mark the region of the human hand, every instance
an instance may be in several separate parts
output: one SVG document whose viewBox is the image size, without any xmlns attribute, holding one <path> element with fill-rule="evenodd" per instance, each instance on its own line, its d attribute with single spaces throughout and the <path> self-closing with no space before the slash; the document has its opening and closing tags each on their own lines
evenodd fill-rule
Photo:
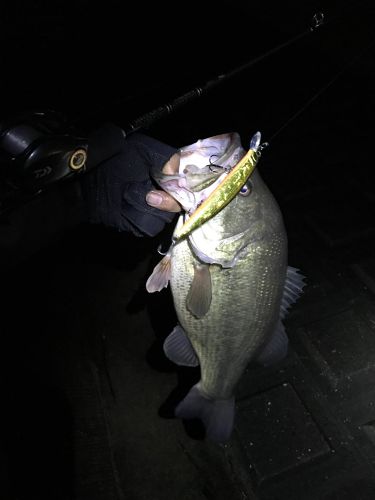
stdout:
<svg viewBox="0 0 375 500">
<path fill-rule="evenodd" d="M 169 194 L 154 186 L 149 172 L 153 168 L 165 168 L 175 153 L 176 149 L 141 133 L 135 132 L 131 134 L 124 140 L 123 130 L 115 125 L 110 124 L 100 128 L 96 134 L 92 134 L 89 141 L 90 158 L 94 165 L 99 164 L 88 173 L 82 183 L 88 209 L 90 222 L 111 227 L 119 231 L 129 231 L 138 236 L 154 236 L 162 231 L 166 223 L 172 222 L 176 213 L 181 211 L 181 207 Z M 118 147 L 117 154 L 112 154 L 107 157 L 108 145 L 114 142 Z"/>
</svg>

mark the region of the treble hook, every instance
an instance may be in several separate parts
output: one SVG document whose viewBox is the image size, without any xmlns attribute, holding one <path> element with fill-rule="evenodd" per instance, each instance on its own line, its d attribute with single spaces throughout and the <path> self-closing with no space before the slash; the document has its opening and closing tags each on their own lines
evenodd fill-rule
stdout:
<svg viewBox="0 0 375 500">
<path fill-rule="evenodd" d="M 160 244 L 157 249 L 157 251 L 160 255 L 165 256 L 168 254 L 168 250 L 166 251 L 162 251 L 162 244 Z"/>
<path fill-rule="evenodd" d="M 257 156 L 260 157 L 262 153 L 262 152 L 265 148 L 269 146 L 269 143 L 267 142 L 263 142 L 265 143 L 260 144 L 257 149 L 256 152 Z"/>
<path fill-rule="evenodd" d="M 215 167 L 220 169 L 224 169 L 226 171 L 230 170 L 230 168 L 226 167 L 213 163 L 212 164 L 211 158 L 217 156 L 217 155 L 212 154 L 209 158 L 209 164 L 207 165 L 212 172 L 216 173 L 214 169 L 211 167 Z"/>
</svg>

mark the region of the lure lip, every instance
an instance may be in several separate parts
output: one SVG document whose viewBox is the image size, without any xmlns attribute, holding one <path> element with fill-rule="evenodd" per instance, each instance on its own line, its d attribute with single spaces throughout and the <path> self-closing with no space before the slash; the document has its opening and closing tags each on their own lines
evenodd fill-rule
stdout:
<svg viewBox="0 0 375 500">
<path fill-rule="evenodd" d="M 253 136 L 250 142 L 249 150 L 250 148 L 256 152 L 258 152 L 258 151 L 260 144 L 261 139 L 261 135 L 260 131 L 257 131 Z"/>
</svg>

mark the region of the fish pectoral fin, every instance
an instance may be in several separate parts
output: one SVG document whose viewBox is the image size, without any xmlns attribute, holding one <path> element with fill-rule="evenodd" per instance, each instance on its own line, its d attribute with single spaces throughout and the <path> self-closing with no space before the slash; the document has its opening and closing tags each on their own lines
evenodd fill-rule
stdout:
<svg viewBox="0 0 375 500">
<path fill-rule="evenodd" d="M 194 264 L 194 276 L 187 296 L 186 303 L 187 308 L 193 315 L 199 319 L 205 316 L 210 307 L 212 298 L 212 287 L 210 270 L 210 266 L 207 264 Z"/>
<path fill-rule="evenodd" d="M 179 325 L 177 325 L 165 340 L 163 346 L 164 352 L 167 358 L 178 365 L 193 367 L 199 366 L 199 360 L 193 347 L 183 328 Z"/>
<path fill-rule="evenodd" d="M 164 288 L 167 287 L 170 280 L 171 272 L 171 257 L 168 252 L 159 263 L 155 267 L 152 273 L 148 279 L 146 283 L 146 288 L 149 293 L 160 291 Z"/>
<path fill-rule="evenodd" d="M 286 357 L 288 353 L 289 340 L 284 327 L 280 319 L 279 320 L 276 327 L 269 341 L 260 352 L 255 361 L 266 367 L 274 364 L 280 361 Z"/>
</svg>

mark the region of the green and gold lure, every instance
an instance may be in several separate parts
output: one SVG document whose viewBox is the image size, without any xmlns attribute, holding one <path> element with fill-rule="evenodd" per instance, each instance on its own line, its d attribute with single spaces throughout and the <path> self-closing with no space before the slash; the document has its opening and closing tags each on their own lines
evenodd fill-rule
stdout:
<svg viewBox="0 0 375 500">
<path fill-rule="evenodd" d="M 261 149 L 265 146 L 259 146 L 261 134 L 258 131 L 253 137 L 251 141 L 249 150 L 244 156 L 229 172 L 223 180 L 206 199 L 197 208 L 179 229 L 176 230 L 173 236 L 173 243 L 176 243 L 187 236 L 194 230 L 213 217 L 229 203 L 240 191 L 254 170 L 261 155 Z"/>
</svg>

